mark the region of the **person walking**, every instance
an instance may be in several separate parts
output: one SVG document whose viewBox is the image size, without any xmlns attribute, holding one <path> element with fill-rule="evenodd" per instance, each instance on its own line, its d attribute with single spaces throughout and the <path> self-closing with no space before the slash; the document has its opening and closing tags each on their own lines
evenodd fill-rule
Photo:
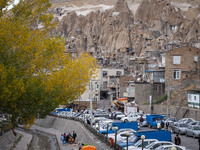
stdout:
<svg viewBox="0 0 200 150">
<path fill-rule="evenodd" d="M 76 131 L 73 131 L 73 135 L 72 135 L 74 139 L 74 143 L 75 142 L 77 135 L 75 132 Z"/>
<path fill-rule="evenodd" d="M 181 140 L 179 136 L 178 137 L 178 133 L 174 139 L 175 144 L 177 145 L 181 145 Z"/>
<path fill-rule="evenodd" d="M 140 128 L 141 128 L 144 120 L 142 116 L 142 114 L 139 120 L 140 122 Z"/>
<path fill-rule="evenodd" d="M 169 122 L 166 122 L 166 130 L 168 131 L 169 126 Z"/>
<path fill-rule="evenodd" d="M 161 129 L 164 129 L 164 123 L 165 122 L 161 121 Z"/>
</svg>

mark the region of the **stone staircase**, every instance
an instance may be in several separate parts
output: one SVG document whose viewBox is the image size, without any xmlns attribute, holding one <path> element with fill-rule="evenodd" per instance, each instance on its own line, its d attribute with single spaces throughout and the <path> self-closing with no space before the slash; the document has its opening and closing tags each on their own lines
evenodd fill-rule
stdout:
<svg viewBox="0 0 200 150">
<path fill-rule="evenodd" d="M 4 134 L 5 135 L 0 136 L 0 150 L 6 150 L 10 149 L 13 145 L 15 140 L 19 138 L 19 135 L 15 136 L 14 135 L 12 131 L 10 131 Z"/>
</svg>

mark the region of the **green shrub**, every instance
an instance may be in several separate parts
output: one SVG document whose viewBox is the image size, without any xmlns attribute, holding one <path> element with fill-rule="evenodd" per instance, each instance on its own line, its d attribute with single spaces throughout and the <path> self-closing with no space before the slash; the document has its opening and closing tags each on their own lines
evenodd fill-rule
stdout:
<svg viewBox="0 0 200 150">
<path fill-rule="evenodd" d="M 166 100 L 167 100 L 167 94 L 164 95 L 153 101 L 153 104 L 158 104 Z"/>
</svg>

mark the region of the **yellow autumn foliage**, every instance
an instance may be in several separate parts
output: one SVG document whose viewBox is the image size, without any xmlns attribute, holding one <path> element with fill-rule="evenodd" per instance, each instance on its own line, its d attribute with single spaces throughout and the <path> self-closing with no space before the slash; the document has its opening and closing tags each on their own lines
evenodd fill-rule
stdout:
<svg viewBox="0 0 200 150">
<path fill-rule="evenodd" d="M 34 118 L 43 118 L 52 111 L 59 105 L 75 99 L 86 90 L 85 87 L 97 68 L 96 61 L 93 57 L 87 54 L 83 53 L 77 59 L 72 59 L 71 56 L 65 53 L 65 40 L 58 36 L 52 35 L 52 29 L 56 26 L 56 22 L 52 22 L 53 14 L 45 14 L 50 5 L 48 0 L 23 0 L 10 11 L 4 9 L 0 9 L 0 109 L 2 112 L 10 115 L 10 123 L 15 127 L 19 122 L 26 124 L 26 127 L 30 127 L 34 122 Z M 38 24 L 44 25 L 41 29 L 36 28 Z M 0 6 L 6 7 L 7 6 L 0 1 Z"/>
</svg>

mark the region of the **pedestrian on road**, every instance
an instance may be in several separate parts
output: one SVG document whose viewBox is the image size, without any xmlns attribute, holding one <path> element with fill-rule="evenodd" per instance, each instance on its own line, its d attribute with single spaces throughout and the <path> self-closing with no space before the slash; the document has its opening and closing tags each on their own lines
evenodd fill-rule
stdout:
<svg viewBox="0 0 200 150">
<path fill-rule="evenodd" d="M 65 135 L 61 134 L 61 140 L 63 143 L 64 145 L 65 143 L 64 136 Z"/>
<path fill-rule="evenodd" d="M 142 114 L 139 120 L 140 122 L 140 128 L 141 128 L 144 120 L 142 116 Z"/>
<path fill-rule="evenodd" d="M 68 144 L 69 141 L 69 134 L 65 136 L 65 140 Z"/>
<path fill-rule="evenodd" d="M 165 128 L 164 127 L 164 123 L 165 122 L 161 121 L 161 129 Z"/>
<path fill-rule="evenodd" d="M 181 145 L 181 140 L 179 136 L 178 137 L 178 133 L 174 139 L 175 144 L 177 145 Z"/>
<path fill-rule="evenodd" d="M 75 132 L 76 131 L 73 131 L 73 135 L 72 135 L 74 139 L 74 143 L 75 142 L 77 135 Z"/>
<path fill-rule="evenodd" d="M 168 132 L 169 123 L 170 122 L 166 122 L 166 129 Z"/>
<path fill-rule="evenodd" d="M 87 119 L 87 124 L 90 125 L 90 121 L 91 120 Z"/>
</svg>

